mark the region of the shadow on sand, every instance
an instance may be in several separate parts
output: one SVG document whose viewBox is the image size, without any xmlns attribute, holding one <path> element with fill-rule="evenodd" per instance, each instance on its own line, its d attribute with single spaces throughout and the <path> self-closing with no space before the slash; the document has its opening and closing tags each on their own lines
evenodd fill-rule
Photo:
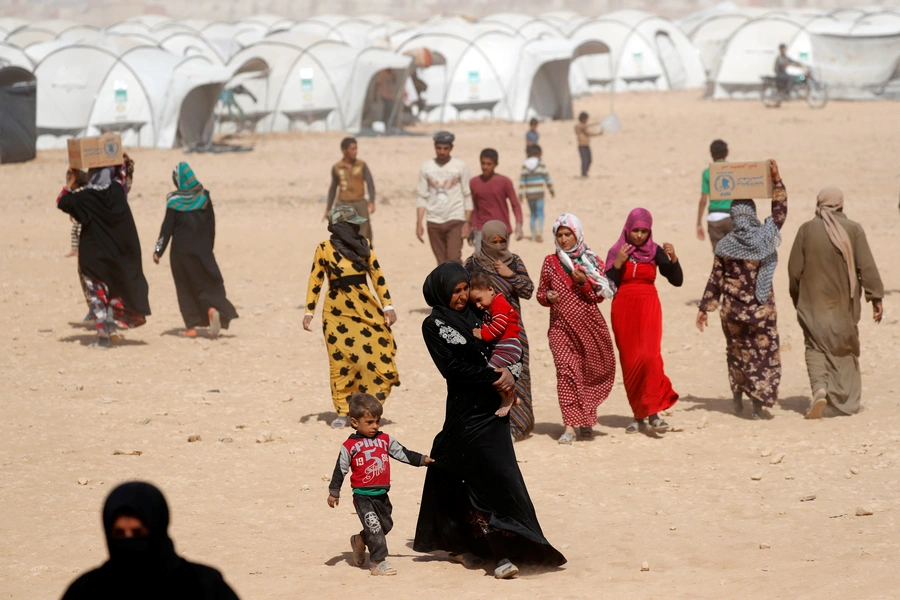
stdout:
<svg viewBox="0 0 900 600">
<path fill-rule="evenodd" d="M 739 416 L 735 413 L 733 400 L 720 398 L 704 398 L 691 397 L 682 399 L 683 402 L 692 403 L 695 405 L 684 408 L 684 412 L 703 410 L 711 412 L 717 412 L 734 416 L 737 418 L 750 419 L 752 414 L 750 399 L 745 398 L 743 402 L 743 411 Z M 779 399 L 775 405 L 783 410 L 800 414 L 805 414 L 810 401 L 809 397 L 801 396 L 794 396 L 787 398 Z"/>
<path fill-rule="evenodd" d="M 84 346 L 88 346 L 98 341 L 97 333 L 92 334 L 74 335 L 61 338 L 57 341 L 68 343 L 77 342 Z M 143 346 L 148 344 L 145 341 L 122 338 L 120 342 L 112 345 L 111 348 L 130 346 Z"/>
</svg>

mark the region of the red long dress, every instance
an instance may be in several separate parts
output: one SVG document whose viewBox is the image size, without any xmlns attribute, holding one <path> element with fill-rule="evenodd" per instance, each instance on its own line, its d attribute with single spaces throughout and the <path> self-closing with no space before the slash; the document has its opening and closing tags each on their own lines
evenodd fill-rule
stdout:
<svg viewBox="0 0 900 600">
<path fill-rule="evenodd" d="M 655 283 L 657 276 L 657 263 L 639 263 L 630 261 L 624 264 L 618 290 L 611 307 L 611 322 L 619 354 L 627 397 L 636 419 L 641 419 L 669 408 L 675 404 L 679 397 L 665 373 L 661 351 L 662 329 L 662 311 Z"/>
</svg>

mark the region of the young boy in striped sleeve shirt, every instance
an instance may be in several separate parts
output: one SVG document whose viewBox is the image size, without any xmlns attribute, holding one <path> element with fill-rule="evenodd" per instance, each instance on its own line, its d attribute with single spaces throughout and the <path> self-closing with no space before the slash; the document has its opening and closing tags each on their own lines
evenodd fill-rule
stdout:
<svg viewBox="0 0 900 600">
<path fill-rule="evenodd" d="M 545 184 L 550 193 L 551 197 L 556 197 L 550 176 L 546 166 L 541 159 L 542 151 L 540 145 L 534 144 L 527 147 L 527 158 L 521 169 L 519 198 L 527 198 L 530 210 L 530 222 L 532 239 L 538 242 L 542 242 L 542 232 L 544 224 L 544 188 Z"/>
</svg>

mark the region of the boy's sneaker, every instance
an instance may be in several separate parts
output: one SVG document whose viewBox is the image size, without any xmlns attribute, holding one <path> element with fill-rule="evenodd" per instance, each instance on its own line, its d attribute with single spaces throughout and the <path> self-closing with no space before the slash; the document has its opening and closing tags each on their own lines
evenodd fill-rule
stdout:
<svg viewBox="0 0 900 600">
<path fill-rule="evenodd" d="M 397 571 L 385 560 L 376 564 L 370 571 L 371 575 L 378 576 L 389 576 L 396 575 Z"/>
<path fill-rule="evenodd" d="M 517 567 L 507 559 L 504 559 L 497 567 L 494 572 L 494 577 L 497 579 L 510 579 L 515 577 L 519 572 Z"/>
</svg>

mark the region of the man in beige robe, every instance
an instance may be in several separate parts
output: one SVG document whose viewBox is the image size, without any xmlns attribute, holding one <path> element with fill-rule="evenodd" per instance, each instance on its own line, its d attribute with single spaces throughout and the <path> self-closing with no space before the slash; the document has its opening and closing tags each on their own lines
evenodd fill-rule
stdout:
<svg viewBox="0 0 900 600">
<path fill-rule="evenodd" d="M 861 379 L 859 365 L 860 344 L 858 328 L 861 312 L 861 297 L 864 290 L 866 301 L 873 303 L 873 319 L 879 324 L 883 315 L 882 301 L 884 289 L 863 229 L 860 224 L 850 220 L 843 214 L 843 194 L 838 188 L 827 188 L 819 194 L 816 217 L 802 225 L 797 233 L 788 264 L 791 295 L 805 339 L 805 352 L 813 399 L 806 418 L 855 414 L 860 409 L 861 393 Z"/>
</svg>

